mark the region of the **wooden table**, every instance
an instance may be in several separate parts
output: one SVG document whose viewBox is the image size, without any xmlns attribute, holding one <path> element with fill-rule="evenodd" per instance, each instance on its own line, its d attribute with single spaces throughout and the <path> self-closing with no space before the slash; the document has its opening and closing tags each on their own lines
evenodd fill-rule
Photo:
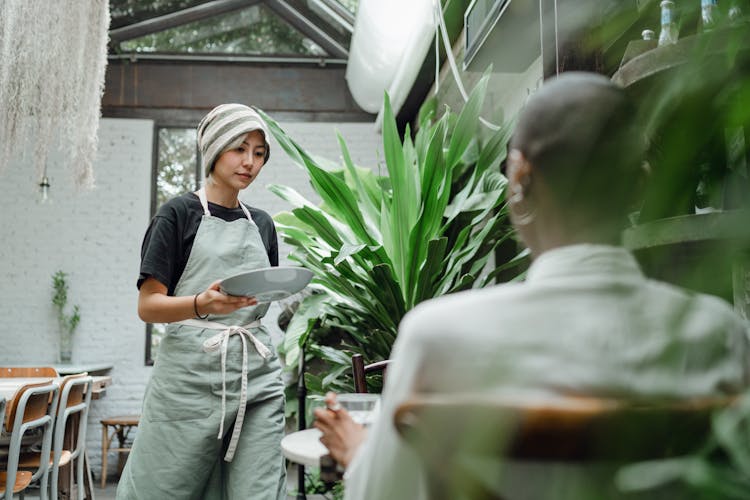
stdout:
<svg viewBox="0 0 750 500">
<path fill-rule="evenodd" d="M 18 377 L 6 378 L 0 377 L 0 397 L 4 397 L 8 403 L 13 399 L 17 391 L 22 387 L 29 384 L 48 383 L 57 380 L 59 384 L 59 379 L 57 379 L 46 377 Z"/>
<path fill-rule="evenodd" d="M 76 364 L 56 364 L 52 365 L 60 375 L 68 375 L 86 372 L 90 375 L 106 375 L 114 367 L 110 364 L 94 363 L 78 363 Z"/>
<path fill-rule="evenodd" d="M 0 377 L 0 397 L 4 397 L 9 402 L 12 400 L 18 390 L 25 385 L 32 384 L 49 382 L 54 381 L 59 384 L 63 377 L 56 378 L 42 377 Z M 92 399 L 99 399 L 104 395 L 107 386 L 111 385 L 112 379 L 110 376 L 93 376 L 92 381 L 93 385 L 92 390 Z"/>
</svg>

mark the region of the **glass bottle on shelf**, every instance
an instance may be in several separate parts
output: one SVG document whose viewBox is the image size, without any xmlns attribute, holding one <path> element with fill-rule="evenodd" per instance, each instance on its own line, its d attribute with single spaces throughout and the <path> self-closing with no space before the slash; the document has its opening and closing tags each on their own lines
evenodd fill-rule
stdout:
<svg viewBox="0 0 750 500">
<path fill-rule="evenodd" d="M 701 30 L 704 32 L 709 32 L 715 28 L 718 20 L 718 0 L 701 0 Z"/>
<path fill-rule="evenodd" d="M 675 17 L 675 6 L 673 0 L 664 0 L 660 3 L 661 11 L 661 28 L 658 41 L 658 46 L 676 43 L 678 38 L 678 30 Z"/>
</svg>

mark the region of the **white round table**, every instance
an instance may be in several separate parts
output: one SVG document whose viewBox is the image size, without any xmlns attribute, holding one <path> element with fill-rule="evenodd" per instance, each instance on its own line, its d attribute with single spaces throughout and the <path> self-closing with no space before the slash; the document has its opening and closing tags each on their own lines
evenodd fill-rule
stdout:
<svg viewBox="0 0 750 500">
<path fill-rule="evenodd" d="M 328 450 L 319 440 L 322 434 L 319 430 L 314 428 L 304 430 L 291 433 L 285 436 L 281 442 L 282 453 L 288 460 L 307 466 L 316 467 L 320 467 L 320 458 L 328 453 Z"/>
</svg>

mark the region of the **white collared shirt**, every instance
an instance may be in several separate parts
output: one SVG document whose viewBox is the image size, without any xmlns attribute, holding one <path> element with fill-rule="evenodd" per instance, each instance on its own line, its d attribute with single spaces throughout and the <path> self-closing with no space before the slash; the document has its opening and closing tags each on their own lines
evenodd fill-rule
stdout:
<svg viewBox="0 0 750 500">
<path fill-rule="evenodd" d="M 721 299 L 697 294 L 645 278 L 632 255 L 621 247 L 585 244 L 562 247 L 542 254 L 529 269 L 526 282 L 503 285 L 446 296 L 419 305 L 404 318 L 393 351 L 382 402 L 381 418 L 370 428 L 370 433 L 345 475 L 346 500 L 416 500 L 424 497 L 417 457 L 399 438 L 392 423 L 395 408 L 414 391 L 455 392 L 484 390 L 543 395 L 556 390 L 574 390 L 592 394 L 615 396 L 640 395 L 682 397 L 736 392 L 749 384 L 748 325 Z"/>
</svg>

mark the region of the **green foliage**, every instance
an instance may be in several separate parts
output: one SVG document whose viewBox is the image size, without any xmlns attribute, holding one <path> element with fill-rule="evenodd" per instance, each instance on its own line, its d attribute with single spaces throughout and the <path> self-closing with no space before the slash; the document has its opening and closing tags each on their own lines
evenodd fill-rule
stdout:
<svg viewBox="0 0 750 500">
<path fill-rule="evenodd" d="M 287 186 L 271 185 L 269 189 L 293 205 L 295 209 L 275 215 L 276 224 L 285 241 L 294 247 L 290 258 L 314 272 L 313 286 L 319 293 L 306 298 L 287 329 L 284 347 L 288 367 L 295 368 L 302 344 L 308 343 L 306 352 L 312 365 L 305 378 L 312 393 L 352 389 L 348 378 L 351 353 L 360 352 L 368 361 L 388 358 L 402 317 L 420 302 L 438 296 L 485 285 L 489 280 L 479 278 L 494 248 L 511 235 L 504 202 L 506 180 L 498 170 L 504 157 L 511 127 L 504 127 L 483 144 L 479 144 L 479 115 L 489 77 L 483 77 L 458 116 L 448 110 L 436 120 L 434 103 L 428 102 L 420 116 L 419 129 L 412 140 L 408 127 L 403 142 L 399 136 L 389 100 L 385 95 L 383 142 L 387 176 L 381 177 L 353 163 L 344 139 L 339 136 L 344 169 L 334 170 L 324 168 L 324 162 L 309 155 L 268 116 L 264 115 L 272 134 L 287 154 L 308 172 L 313 187 L 323 201 L 318 207 Z"/>
<path fill-rule="evenodd" d="M 319 469 L 313 468 L 310 472 L 306 472 L 305 477 L 305 490 L 307 494 L 321 494 L 324 498 L 332 500 L 339 500 L 343 499 L 344 487 L 341 481 L 337 482 L 332 485 L 326 484 L 320 477 L 320 473 Z"/>
<path fill-rule="evenodd" d="M 156 189 L 157 200 L 156 209 L 168 200 L 185 192 L 195 190 L 198 184 L 196 140 L 196 130 L 192 128 L 160 128 L 158 135 L 159 144 L 158 153 Z"/>
<path fill-rule="evenodd" d="M 750 391 L 734 405 L 715 414 L 712 420 L 712 435 L 698 454 L 669 460 L 653 461 L 632 465 L 621 470 L 617 479 L 619 487 L 624 491 L 641 492 L 672 483 L 680 483 L 690 491 L 690 498 L 703 499 L 742 500 L 747 499 L 750 494 Z"/>
<path fill-rule="evenodd" d="M 61 334 L 65 335 L 72 336 L 80 321 L 80 309 L 78 305 L 74 305 L 70 316 L 66 312 L 68 297 L 68 293 L 69 287 L 67 281 L 67 274 L 61 270 L 59 270 L 53 274 L 53 295 L 52 302 L 56 309 L 58 321 L 60 328 Z"/>
<path fill-rule="evenodd" d="M 636 86 L 630 89 L 641 103 L 641 120 L 650 145 L 648 156 L 651 172 L 645 191 L 639 222 L 695 213 L 696 207 L 723 210 L 750 208 L 749 189 L 747 126 L 750 121 L 750 81 L 747 77 L 747 23 L 735 26 L 723 25 L 723 29 L 686 37 L 678 42 L 679 52 L 672 47 L 659 47 L 663 59 L 673 61 L 673 67 L 662 71 L 661 78 L 653 78 L 640 88 Z M 685 7 L 684 18 L 691 18 L 690 25 L 696 22 L 698 3 Z M 690 34 L 681 31 L 681 36 Z"/>
</svg>

